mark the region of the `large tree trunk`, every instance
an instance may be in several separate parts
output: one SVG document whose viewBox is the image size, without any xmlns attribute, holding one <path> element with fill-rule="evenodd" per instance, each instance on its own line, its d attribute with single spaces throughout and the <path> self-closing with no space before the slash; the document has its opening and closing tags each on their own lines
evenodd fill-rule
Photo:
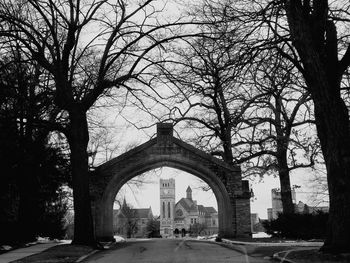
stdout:
<svg viewBox="0 0 350 263">
<path fill-rule="evenodd" d="M 295 213 L 294 206 L 292 199 L 289 170 L 287 159 L 288 139 L 286 138 L 290 138 L 290 129 L 286 130 L 283 129 L 282 120 L 282 99 L 279 93 L 275 95 L 275 118 L 276 140 L 277 144 L 276 155 L 281 192 L 281 197 L 283 212 L 285 214 L 291 214 Z"/>
<path fill-rule="evenodd" d="M 340 88 L 341 74 L 338 60 L 337 37 L 335 27 L 329 20 L 327 22 L 328 2 L 324 0 L 314 2 L 314 12 L 310 15 L 306 11 L 308 6 L 304 7 L 300 1 L 291 1 L 286 1 L 286 9 L 289 26 L 294 45 L 298 52 L 304 67 L 303 73 L 314 103 L 315 117 L 317 130 L 326 164 L 330 202 L 329 221 L 326 239 L 322 249 L 327 252 L 350 252 L 350 226 L 349 222 L 350 214 L 350 148 L 349 117 L 348 110 L 340 94 Z"/>
<path fill-rule="evenodd" d="M 279 171 L 278 175 L 279 175 L 281 194 L 282 206 L 283 210 L 283 214 L 291 214 L 295 212 L 294 205 L 292 201 L 292 195 L 291 191 L 290 178 L 288 166 L 286 157 L 286 153 L 281 152 L 277 158 Z"/>
<path fill-rule="evenodd" d="M 79 244 L 96 246 L 91 210 L 91 206 L 89 188 L 88 160 L 87 149 L 87 145 L 89 140 L 87 120 L 85 111 L 75 109 L 70 111 L 69 110 L 70 122 L 70 127 L 68 137 L 71 153 L 72 180 L 74 204 L 74 235 L 73 244 Z"/>
<path fill-rule="evenodd" d="M 343 100 L 339 97 L 335 98 L 332 94 L 328 94 L 327 98 L 314 98 L 315 106 L 315 113 L 317 120 L 317 130 L 326 164 L 328 187 L 330 202 L 329 220 L 326 239 L 322 249 L 327 252 L 350 252 L 350 226 L 349 222 L 350 216 L 350 151 L 348 119 L 348 112 Z"/>
</svg>

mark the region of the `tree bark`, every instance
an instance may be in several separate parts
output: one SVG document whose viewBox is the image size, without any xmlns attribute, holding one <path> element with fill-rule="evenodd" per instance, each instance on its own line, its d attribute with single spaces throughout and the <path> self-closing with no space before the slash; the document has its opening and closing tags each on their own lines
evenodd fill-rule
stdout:
<svg viewBox="0 0 350 263">
<path fill-rule="evenodd" d="M 279 174 L 278 172 L 280 182 L 281 196 L 283 212 L 283 214 L 291 214 L 295 212 L 294 205 L 292 201 L 292 195 L 291 188 L 289 171 L 286 157 L 286 153 L 281 152 L 277 159 L 279 170 Z"/>
<path fill-rule="evenodd" d="M 343 100 L 335 98 L 331 94 L 327 94 L 327 98 L 317 98 L 315 102 L 315 111 L 318 135 L 320 139 L 322 149 L 326 164 L 327 172 L 327 178 L 330 203 L 329 219 L 326 239 L 322 250 L 328 252 L 350 252 L 350 226 L 349 222 L 350 214 L 350 145 L 349 140 L 348 113 Z M 327 88 L 328 92 L 333 88 Z M 317 87 L 324 86 L 319 84 Z"/>
<path fill-rule="evenodd" d="M 279 93 L 274 96 L 275 98 L 275 117 L 276 141 L 277 145 L 276 150 L 276 157 L 278 168 L 278 173 L 280 182 L 281 196 L 282 206 L 283 210 L 283 214 L 292 214 L 295 212 L 294 205 L 292 201 L 292 195 L 291 190 L 289 169 L 287 159 L 288 141 L 290 137 L 290 127 L 283 129 L 282 118 L 282 101 L 281 94 Z"/>
<path fill-rule="evenodd" d="M 88 160 L 87 147 L 89 139 L 87 119 L 85 111 L 78 109 L 69 110 L 70 122 L 69 133 L 68 137 L 71 153 L 72 180 L 74 204 L 74 235 L 73 244 L 79 244 L 96 246 L 96 244 L 93 225 L 91 207 L 89 188 Z"/>
<path fill-rule="evenodd" d="M 350 148 L 349 117 L 348 110 L 340 94 L 340 84 L 342 73 L 339 65 L 337 49 L 337 39 L 335 26 L 332 22 L 327 20 L 328 2 L 324 0 L 316 1 L 313 13 L 305 12 L 308 7 L 304 1 L 285 1 L 285 5 L 289 27 L 293 42 L 300 56 L 304 69 L 303 73 L 314 103 L 314 107 L 316 124 L 318 134 L 327 169 L 327 176 L 330 202 L 329 219 L 326 239 L 322 250 L 326 252 L 331 252 L 335 253 L 344 252 L 350 253 L 350 226 L 349 222 L 350 214 Z"/>
</svg>

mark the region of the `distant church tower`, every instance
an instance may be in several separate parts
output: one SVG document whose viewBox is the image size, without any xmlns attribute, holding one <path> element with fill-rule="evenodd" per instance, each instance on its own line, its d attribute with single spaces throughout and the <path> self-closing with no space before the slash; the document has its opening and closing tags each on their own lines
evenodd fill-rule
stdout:
<svg viewBox="0 0 350 263">
<path fill-rule="evenodd" d="M 164 237 L 173 235 L 174 227 L 174 219 L 175 197 L 175 179 L 171 178 L 172 179 L 160 179 L 160 234 Z"/>
</svg>

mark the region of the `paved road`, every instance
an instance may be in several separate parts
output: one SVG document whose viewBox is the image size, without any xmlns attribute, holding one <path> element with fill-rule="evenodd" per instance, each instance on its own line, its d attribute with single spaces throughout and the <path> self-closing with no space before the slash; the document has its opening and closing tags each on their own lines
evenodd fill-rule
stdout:
<svg viewBox="0 0 350 263">
<path fill-rule="evenodd" d="M 134 241 L 118 244 L 115 249 L 97 253 L 84 262 L 97 263 L 126 263 L 130 262 L 135 263 L 144 263 L 148 262 L 157 263 L 164 263 L 168 262 L 174 263 L 181 262 L 188 263 L 192 262 L 209 263 L 219 263 L 223 262 L 232 263 L 258 263 L 270 262 L 270 261 L 257 258 L 252 258 L 234 250 L 223 247 L 214 243 L 190 240 L 172 239 L 153 239 L 155 240 Z"/>
</svg>

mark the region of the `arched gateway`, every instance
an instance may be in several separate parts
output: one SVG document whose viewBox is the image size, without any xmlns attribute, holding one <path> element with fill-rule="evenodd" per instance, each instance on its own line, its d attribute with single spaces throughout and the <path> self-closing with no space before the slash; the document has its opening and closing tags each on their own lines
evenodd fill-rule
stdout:
<svg viewBox="0 0 350 263">
<path fill-rule="evenodd" d="M 91 193 L 93 213 L 95 225 L 95 233 L 98 240 L 103 241 L 113 240 L 113 204 L 117 193 L 126 182 L 134 177 L 152 169 L 165 166 L 179 169 L 192 174 L 202 179 L 210 186 L 216 197 L 218 205 L 219 235 L 223 237 L 232 237 L 247 236 L 251 235 L 250 206 L 250 195 L 248 182 L 241 178 L 240 168 L 236 166 L 230 166 L 222 161 L 174 137 L 172 124 L 166 123 L 159 123 L 157 126 L 157 137 L 99 166 L 94 172 L 91 178 Z"/>
</svg>

